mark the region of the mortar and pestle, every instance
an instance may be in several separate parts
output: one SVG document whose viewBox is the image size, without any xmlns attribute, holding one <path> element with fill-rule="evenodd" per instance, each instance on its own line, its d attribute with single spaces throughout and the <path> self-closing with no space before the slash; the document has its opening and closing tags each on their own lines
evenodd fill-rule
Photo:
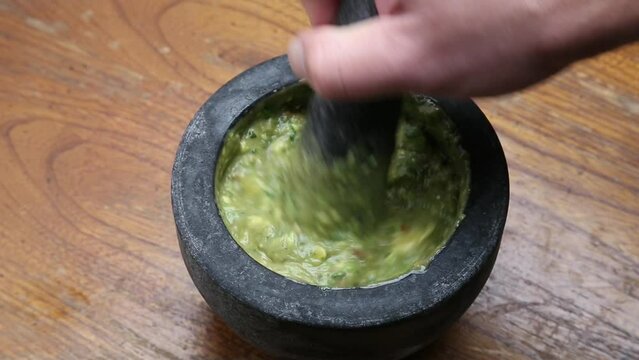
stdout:
<svg viewBox="0 0 639 360">
<path fill-rule="evenodd" d="M 234 240 L 222 220 L 214 194 L 216 186 L 215 171 L 226 134 L 244 115 L 263 100 L 278 92 L 300 86 L 300 80 L 292 73 L 286 56 L 280 56 L 249 69 L 227 83 L 208 99 L 195 115 L 185 132 L 177 153 L 172 176 L 172 202 L 180 248 L 187 268 L 196 286 L 210 307 L 238 334 L 253 344 L 279 357 L 329 359 L 398 359 L 413 353 L 429 344 L 465 312 L 484 286 L 496 259 L 507 213 L 509 193 L 507 164 L 497 135 L 479 108 L 470 100 L 433 99 L 457 127 L 461 145 L 468 153 L 471 173 L 470 190 L 463 219 L 447 244 L 434 258 L 425 272 L 411 274 L 396 281 L 368 288 L 327 289 L 292 281 L 264 267 L 250 257 Z M 365 142 L 382 157 L 386 153 L 398 111 L 392 101 L 335 105 L 318 98 L 311 100 L 308 127 L 304 136 L 314 136 L 328 162 L 343 155 L 344 150 L 353 144 Z M 357 123 L 357 114 L 366 114 L 359 119 L 371 119 L 370 110 L 376 106 L 375 114 L 381 114 L 379 126 L 371 126 L 370 120 Z"/>
</svg>

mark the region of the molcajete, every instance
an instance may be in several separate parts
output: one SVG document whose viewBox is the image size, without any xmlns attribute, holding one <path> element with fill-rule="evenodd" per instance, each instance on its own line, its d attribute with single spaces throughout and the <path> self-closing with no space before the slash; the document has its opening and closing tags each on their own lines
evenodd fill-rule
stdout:
<svg viewBox="0 0 639 360">
<path fill-rule="evenodd" d="M 477 106 L 470 100 L 433 99 L 456 125 L 461 145 L 468 154 L 470 165 L 470 190 L 463 219 L 446 246 L 436 256 L 424 272 L 411 274 L 399 280 L 368 288 L 327 289 L 295 282 L 271 271 L 256 262 L 238 245 L 224 225 L 215 200 L 215 170 L 226 133 L 249 109 L 267 96 L 298 83 L 290 68 L 286 57 L 282 56 L 260 64 L 244 72 L 219 89 L 198 111 L 186 130 L 176 156 L 172 179 L 172 201 L 180 248 L 187 268 L 196 286 L 208 304 L 231 328 L 248 341 L 270 353 L 288 358 L 347 359 L 390 359 L 404 357 L 426 346 L 463 314 L 477 296 L 488 278 L 496 258 L 506 218 L 509 195 L 508 171 L 504 155 L 495 131 Z"/>
</svg>

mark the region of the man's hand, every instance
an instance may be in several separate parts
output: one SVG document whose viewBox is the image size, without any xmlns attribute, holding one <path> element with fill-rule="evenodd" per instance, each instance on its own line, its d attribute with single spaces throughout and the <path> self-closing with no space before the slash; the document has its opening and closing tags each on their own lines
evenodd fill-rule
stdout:
<svg viewBox="0 0 639 360">
<path fill-rule="evenodd" d="M 302 33 L 289 45 L 289 58 L 296 75 L 307 79 L 316 91 L 327 98 L 354 99 L 410 91 L 442 96 L 461 97 L 495 95 L 520 89 L 544 79 L 574 61 L 639 38 L 639 0 L 376 0 L 379 17 L 341 28 L 330 25 L 338 9 L 339 0 L 302 0 L 314 28 Z"/>
</svg>

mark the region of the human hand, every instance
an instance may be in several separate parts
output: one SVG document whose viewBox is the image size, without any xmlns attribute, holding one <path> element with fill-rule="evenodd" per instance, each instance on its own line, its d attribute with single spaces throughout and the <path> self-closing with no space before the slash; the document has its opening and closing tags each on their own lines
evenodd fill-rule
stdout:
<svg viewBox="0 0 639 360">
<path fill-rule="evenodd" d="M 289 57 L 292 68 L 297 75 L 306 79 L 319 94 L 327 98 L 354 99 L 411 91 L 440 96 L 461 97 L 495 95 L 520 89 L 544 79 L 574 61 L 639 38 L 639 7 L 635 0 L 481 0 L 376 0 L 379 17 L 344 27 L 329 26 L 339 7 L 339 0 L 302 0 L 314 28 L 303 32 L 290 43 Z"/>
</svg>

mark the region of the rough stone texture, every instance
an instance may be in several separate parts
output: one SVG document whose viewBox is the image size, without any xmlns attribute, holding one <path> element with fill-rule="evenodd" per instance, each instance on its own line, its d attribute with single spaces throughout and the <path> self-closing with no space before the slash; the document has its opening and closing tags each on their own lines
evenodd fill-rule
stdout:
<svg viewBox="0 0 639 360">
<path fill-rule="evenodd" d="M 418 350 L 439 335 L 441 331 L 461 316 L 476 297 L 487 279 L 496 258 L 505 222 L 509 195 L 507 166 L 500 144 L 494 130 L 476 105 L 470 101 L 436 100 L 457 125 L 463 147 L 470 153 L 471 189 L 464 219 L 448 244 L 436 257 L 424 273 L 410 275 L 400 281 L 372 288 L 360 289 L 328 290 L 296 283 L 266 269 L 250 258 L 236 243 L 225 228 L 214 200 L 214 171 L 221 144 L 227 130 L 250 106 L 263 97 L 298 81 L 292 73 L 285 57 L 278 57 L 250 69 L 232 80 L 219 90 L 203 105 L 187 128 L 177 154 L 173 170 L 172 187 L 173 210 L 182 254 L 193 281 L 209 305 L 239 334 L 255 344 L 275 354 L 288 357 L 309 356 L 316 358 L 352 358 L 355 354 L 364 358 L 399 358 Z"/>
</svg>

